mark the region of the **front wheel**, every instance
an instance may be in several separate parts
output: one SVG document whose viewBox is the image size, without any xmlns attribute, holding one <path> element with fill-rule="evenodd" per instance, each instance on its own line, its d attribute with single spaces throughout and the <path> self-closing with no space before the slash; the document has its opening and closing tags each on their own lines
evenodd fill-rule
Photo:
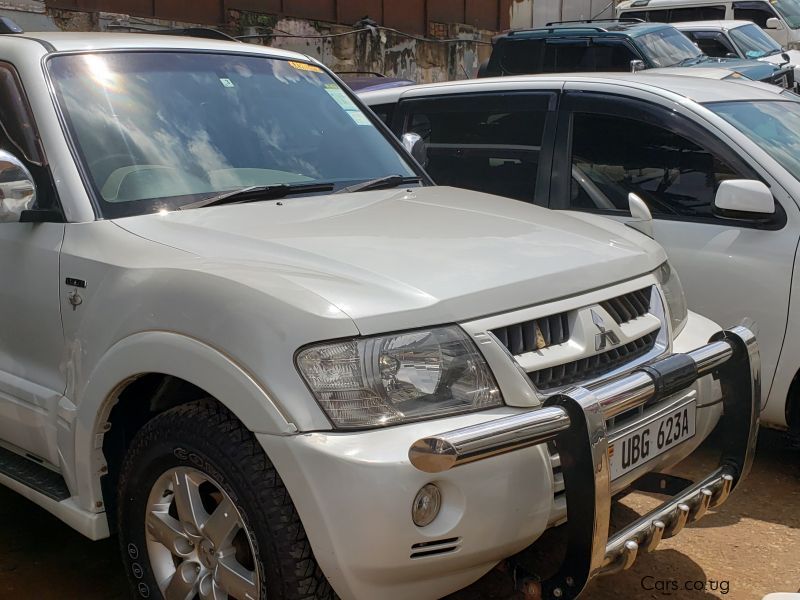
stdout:
<svg viewBox="0 0 800 600">
<path fill-rule="evenodd" d="M 336 596 L 315 561 L 300 519 L 285 487 L 257 441 L 229 411 L 210 398 L 177 407 L 156 416 L 139 431 L 126 454 L 121 473 L 118 497 L 119 535 L 124 564 L 135 595 L 141 598 L 163 598 L 167 600 L 258 600 L 262 599 L 293 600 L 330 599 Z"/>
</svg>

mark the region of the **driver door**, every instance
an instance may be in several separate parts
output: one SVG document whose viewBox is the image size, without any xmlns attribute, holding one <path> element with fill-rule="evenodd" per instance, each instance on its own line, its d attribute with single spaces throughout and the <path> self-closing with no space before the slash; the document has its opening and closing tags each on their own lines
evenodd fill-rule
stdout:
<svg viewBox="0 0 800 600">
<path fill-rule="evenodd" d="M 65 389 L 67 365 L 62 364 L 64 345 L 60 312 L 59 255 L 65 229 L 64 223 L 47 222 L 33 223 L 19 222 L 21 199 L 31 192 L 30 179 L 20 177 L 20 169 L 10 168 L 10 161 L 0 162 L 0 271 L 4 280 L 0 291 L 0 431 L 0 445 L 55 465 L 60 464 L 55 442 L 57 405 Z M 10 153 L 33 175 L 37 199 L 32 208 L 48 207 L 48 203 L 55 201 L 31 112 L 15 69 L 12 65 L 0 61 L 0 149 Z"/>
<path fill-rule="evenodd" d="M 718 218 L 712 207 L 718 184 L 727 179 L 763 179 L 739 155 L 701 126 L 668 107 L 632 98 L 584 91 L 566 92 L 559 116 L 551 201 L 551 207 L 597 213 L 622 221 L 629 220 L 628 192 L 637 193 L 647 204 L 654 218 L 655 237 L 665 248 L 683 283 L 690 308 L 726 327 L 739 323 L 743 317 L 751 317 L 758 323 L 763 372 L 763 397 L 765 401 L 772 381 L 786 327 L 794 251 L 798 243 L 796 206 L 777 184 L 767 181 L 779 207 L 771 222 Z"/>
</svg>

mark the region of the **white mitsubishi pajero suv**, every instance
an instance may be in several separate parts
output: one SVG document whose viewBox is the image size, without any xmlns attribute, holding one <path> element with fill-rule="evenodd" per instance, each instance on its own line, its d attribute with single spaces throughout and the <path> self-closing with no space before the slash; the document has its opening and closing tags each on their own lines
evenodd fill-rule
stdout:
<svg viewBox="0 0 800 600">
<path fill-rule="evenodd" d="M 545 598 L 574 598 L 594 575 L 617 571 L 723 501 L 749 470 L 758 423 L 759 365 L 756 341 L 746 326 L 725 331 L 686 309 L 680 284 L 661 247 L 630 227 L 595 216 L 577 217 L 457 188 L 435 187 L 384 126 L 323 66 L 303 55 L 238 43 L 153 34 L 22 33 L 0 36 L 0 265 L 4 278 L 0 307 L 0 480 L 94 540 L 117 532 L 131 588 L 137 597 L 177 599 L 436 598 L 459 589 L 535 542 L 546 529 L 562 523 L 568 551 L 559 571 L 540 583 Z M 659 473 L 695 450 L 724 414 L 720 465 L 695 483 Z M 628 489 L 649 489 L 669 496 L 658 508 L 609 537 L 610 498 Z"/>
</svg>

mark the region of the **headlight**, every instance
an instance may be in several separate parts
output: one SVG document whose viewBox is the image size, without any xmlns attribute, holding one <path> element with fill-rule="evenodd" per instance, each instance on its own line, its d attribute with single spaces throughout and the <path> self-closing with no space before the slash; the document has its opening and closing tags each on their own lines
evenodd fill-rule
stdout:
<svg viewBox="0 0 800 600">
<path fill-rule="evenodd" d="M 685 325 L 688 315 L 688 309 L 682 285 L 675 269 L 666 261 L 657 269 L 656 274 L 665 297 L 670 318 L 673 339 L 679 334 Z"/>
<path fill-rule="evenodd" d="M 345 428 L 369 428 L 472 411 L 502 405 L 502 397 L 491 371 L 471 339 L 457 325 L 439 328 L 349 340 L 312 346 L 299 351 L 296 361 L 298 368 L 319 403 L 335 426 Z"/>
</svg>

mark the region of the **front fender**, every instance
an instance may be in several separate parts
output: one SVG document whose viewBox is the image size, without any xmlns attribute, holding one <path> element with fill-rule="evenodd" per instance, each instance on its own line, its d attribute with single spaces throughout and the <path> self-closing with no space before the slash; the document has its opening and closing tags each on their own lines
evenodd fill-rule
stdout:
<svg viewBox="0 0 800 600">
<path fill-rule="evenodd" d="M 98 512 L 103 510 L 100 480 L 106 466 L 102 451 L 103 437 L 108 416 L 122 388 L 137 376 L 148 373 L 161 373 L 182 379 L 202 389 L 225 405 L 252 432 L 286 435 L 296 432 L 296 428 L 271 397 L 270 393 L 247 372 L 221 352 L 205 343 L 185 335 L 167 331 L 147 331 L 128 336 L 111 347 L 97 364 L 75 397 L 75 403 L 64 398 L 59 405 L 58 434 L 65 477 L 74 495 L 78 497 L 82 509 Z"/>
</svg>

